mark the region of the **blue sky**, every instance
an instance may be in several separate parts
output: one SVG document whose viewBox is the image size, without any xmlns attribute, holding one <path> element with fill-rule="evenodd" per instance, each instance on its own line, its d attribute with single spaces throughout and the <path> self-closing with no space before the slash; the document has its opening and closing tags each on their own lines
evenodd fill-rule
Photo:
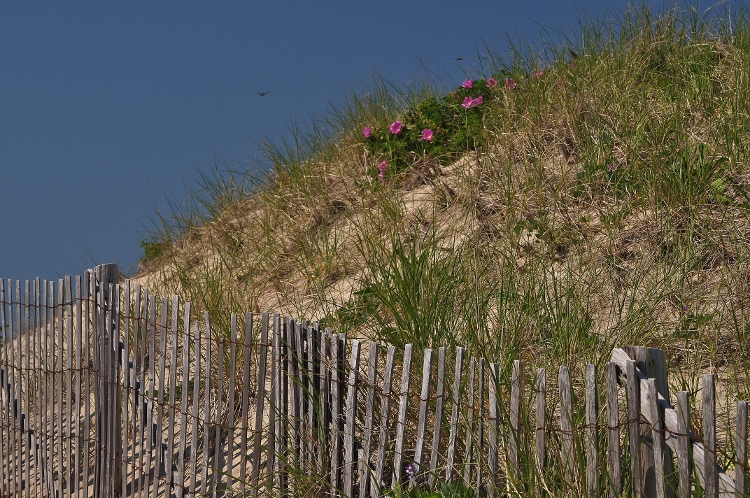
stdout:
<svg viewBox="0 0 750 498">
<path fill-rule="evenodd" d="M 628 2 L 559 1 L 471 1 L 287 2 L 5 2 L 0 5 L 0 278 L 51 279 L 80 272 L 99 263 L 118 262 L 125 271 L 134 270 L 153 208 L 165 208 L 167 195 L 179 201 L 201 170 L 257 167 L 257 142 L 264 136 L 284 136 L 291 122 L 306 122 L 311 114 L 325 112 L 329 102 L 339 101 L 353 88 L 364 90 L 373 73 L 402 86 L 426 73 L 457 84 L 467 75 L 475 75 L 486 44 L 501 54 L 506 50 L 505 36 L 540 46 L 559 30 L 575 38 L 579 16 L 622 15 Z M 658 11 L 665 3 L 648 4 Z"/>
</svg>

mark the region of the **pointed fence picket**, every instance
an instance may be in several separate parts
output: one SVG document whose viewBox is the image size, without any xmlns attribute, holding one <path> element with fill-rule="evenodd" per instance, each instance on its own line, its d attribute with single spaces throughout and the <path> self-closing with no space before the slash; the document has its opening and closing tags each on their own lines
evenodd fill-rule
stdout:
<svg viewBox="0 0 750 498">
<path fill-rule="evenodd" d="M 671 406 L 664 355 L 660 350 L 636 347 L 616 348 L 605 367 L 563 365 L 554 376 L 539 368 L 529 380 L 521 362 L 471 356 L 464 350 L 402 348 L 351 340 L 311 323 L 268 314 L 231 315 L 226 322 L 191 316 L 191 306 L 175 297 L 159 300 L 138 286 L 119 281 L 115 267 L 101 267 L 78 278 L 25 283 L 0 280 L 0 324 L 3 340 L 0 355 L 0 496 L 106 497 L 320 495 L 375 497 L 400 486 L 428 486 L 457 481 L 491 496 L 531 491 L 542 497 L 545 485 L 558 495 L 583 496 L 691 496 L 692 488 L 700 486 L 705 496 L 740 496 L 747 491 L 747 401 L 736 403 L 730 453 L 717 444 L 716 378 L 705 374 L 699 401 L 680 391 Z M 690 404 L 700 402 L 701 424 L 693 426 Z M 414 354 L 423 357 L 412 366 Z M 731 462 L 727 470 L 718 461 Z"/>
</svg>

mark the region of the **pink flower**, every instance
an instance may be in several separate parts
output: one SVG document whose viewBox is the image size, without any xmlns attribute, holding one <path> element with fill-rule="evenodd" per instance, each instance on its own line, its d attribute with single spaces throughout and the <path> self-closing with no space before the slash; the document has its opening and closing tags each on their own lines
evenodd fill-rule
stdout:
<svg viewBox="0 0 750 498">
<path fill-rule="evenodd" d="M 468 110 L 471 106 L 472 108 L 473 100 L 472 98 L 467 96 L 463 101 L 461 105 Z"/>
<path fill-rule="evenodd" d="M 363 134 L 365 138 L 370 138 L 372 132 L 372 128 L 370 126 L 366 126 L 363 130 Z"/>
<path fill-rule="evenodd" d="M 379 171 L 378 176 L 380 179 L 382 184 L 385 184 L 384 175 L 384 173 L 388 166 L 386 160 L 383 161 L 377 165 L 377 167 Z"/>
<path fill-rule="evenodd" d="M 486 86 L 489 88 L 497 86 L 498 82 L 497 80 L 491 77 L 489 78 L 488 78 L 486 82 Z"/>
<path fill-rule="evenodd" d="M 462 83 L 462 87 L 466 89 L 470 89 L 473 88 L 474 84 L 473 80 L 469 79 L 467 79 Z"/>
<path fill-rule="evenodd" d="M 434 133 L 431 129 L 426 129 L 422 131 L 422 137 L 421 139 L 425 141 L 432 141 Z"/>
<path fill-rule="evenodd" d="M 532 75 L 532 79 L 537 79 L 541 77 L 544 73 L 543 69 L 538 71 L 534 72 Z"/>
<path fill-rule="evenodd" d="M 471 106 L 474 107 L 479 105 L 483 103 L 483 98 L 481 95 L 472 100 Z"/>
<path fill-rule="evenodd" d="M 517 85 L 516 81 L 512 78 L 507 78 L 505 82 L 505 84 L 506 88 L 511 90 L 515 89 Z"/>
<path fill-rule="evenodd" d="M 400 121 L 396 121 L 391 125 L 390 129 L 391 133 L 397 135 L 401 132 L 402 128 L 402 124 Z"/>
</svg>

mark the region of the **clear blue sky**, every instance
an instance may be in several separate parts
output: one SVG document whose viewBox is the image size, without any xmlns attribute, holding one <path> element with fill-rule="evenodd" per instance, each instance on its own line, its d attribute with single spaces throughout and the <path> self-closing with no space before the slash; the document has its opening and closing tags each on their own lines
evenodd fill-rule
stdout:
<svg viewBox="0 0 750 498">
<path fill-rule="evenodd" d="M 586 0 L 415 2 L 401 1 L 260 2 L 7 2 L 0 3 L 0 278 L 55 278 L 106 262 L 118 262 L 126 270 L 133 270 L 142 252 L 139 245 L 154 207 L 165 207 L 165 196 L 182 199 L 185 184 L 216 165 L 240 168 L 255 164 L 257 139 L 284 133 L 290 121 L 306 121 L 312 113 L 325 111 L 328 102 L 340 100 L 351 87 L 364 88 L 373 73 L 404 86 L 425 68 L 446 81 L 458 82 L 475 71 L 486 42 L 503 54 L 505 34 L 542 46 L 543 29 L 575 36 L 579 15 L 623 14 L 627 1 L 613 0 L 608 3 Z M 650 3 L 658 11 L 665 2 Z"/>
</svg>

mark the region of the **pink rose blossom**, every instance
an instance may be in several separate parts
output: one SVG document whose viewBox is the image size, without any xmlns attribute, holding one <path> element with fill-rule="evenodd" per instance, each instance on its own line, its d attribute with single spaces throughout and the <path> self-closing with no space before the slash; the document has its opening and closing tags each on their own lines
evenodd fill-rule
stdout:
<svg viewBox="0 0 750 498">
<path fill-rule="evenodd" d="M 461 105 L 465 108 L 468 109 L 471 107 L 472 107 L 473 100 L 472 98 L 467 96 L 463 101 Z"/>
<path fill-rule="evenodd" d="M 370 126 L 366 126 L 363 130 L 363 134 L 365 138 L 370 138 L 372 132 L 372 128 Z"/>
<path fill-rule="evenodd" d="M 377 167 L 379 171 L 378 176 L 381 181 L 382 184 L 385 184 L 384 175 L 384 173 L 388 166 L 386 160 L 383 161 L 377 165 Z"/>
<path fill-rule="evenodd" d="M 506 88 L 511 90 L 515 89 L 517 85 L 516 81 L 512 78 L 507 78 L 505 82 L 505 84 Z"/>
<path fill-rule="evenodd" d="M 481 95 L 472 100 L 472 102 L 471 106 L 474 107 L 479 105 L 483 103 L 483 98 Z"/>
<path fill-rule="evenodd" d="M 497 80 L 491 77 L 489 78 L 488 78 L 486 82 L 486 86 L 489 88 L 497 86 L 498 82 Z"/>
<path fill-rule="evenodd" d="M 541 77 L 544 73 L 543 69 L 538 71 L 534 72 L 532 75 L 532 79 L 537 79 Z"/>
<path fill-rule="evenodd" d="M 390 129 L 391 133 L 397 135 L 401 132 L 402 128 L 402 124 L 400 121 L 396 121 L 391 125 Z"/>
<path fill-rule="evenodd" d="M 466 89 L 470 89 L 473 88 L 474 84 L 473 80 L 469 79 L 467 79 L 462 83 L 462 87 Z"/>
<path fill-rule="evenodd" d="M 422 140 L 427 141 L 432 141 L 434 133 L 431 129 L 426 129 L 422 131 Z"/>
</svg>

